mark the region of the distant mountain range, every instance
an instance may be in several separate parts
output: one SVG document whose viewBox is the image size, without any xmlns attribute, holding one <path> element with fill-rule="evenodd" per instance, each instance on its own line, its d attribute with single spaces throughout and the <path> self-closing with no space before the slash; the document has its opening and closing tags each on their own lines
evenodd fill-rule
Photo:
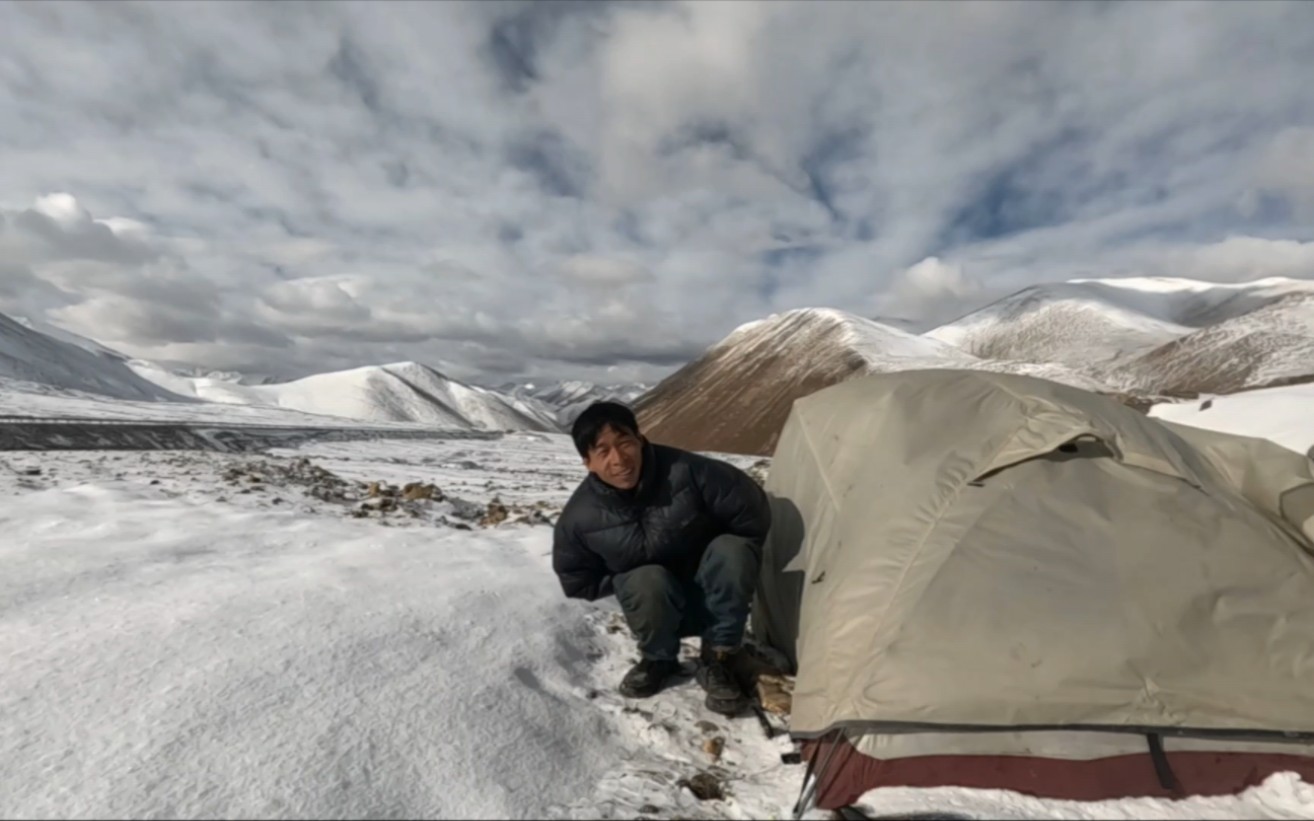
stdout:
<svg viewBox="0 0 1314 821">
<path fill-rule="evenodd" d="M 523 383 L 513 382 L 504 383 L 497 388 L 502 393 L 535 403 L 549 412 L 561 428 L 567 429 L 584 409 L 594 402 L 603 401 L 616 401 L 630 405 L 651 387 L 643 384 L 625 384 L 599 385 L 585 381 L 553 381 L 548 383 L 527 382 Z"/>
<path fill-rule="evenodd" d="M 794 399 L 856 375 L 919 368 L 964 368 L 1029 374 L 1115 396 L 1143 409 L 1159 401 L 1314 381 L 1314 281 L 1269 279 L 1239 284 L 1214 284 L 1170 277 L 1074 281 L 1030 287 L 920 335 L 833 309 L 799 309 L 746 324 L 648 392 L 637 402 L 641 424 L 653 439 L 689 448 L 758 454 L 770 453 Z"/>
<path fill-rule="evenodd" d="M 919 335 L 907 319 L 891 324 L 828 308 L 799 308 L 745 324 L 654 387 L 638 384 L 599 385 L 584 381 L 508 382 L 493 388 L 469 384 L 414 361 L 371 366 L 278 382 L 264 376 L 168 367 L 129 358 L 90 339 L 44 323 L 0 316 L 0 379 L 10 391 L 61 391 L 139 402 L 229 404 L 383 423 L 414 423 L 469 430 L 564 431 L 591 402 L 612 398 L 635 407 L 645 432 L 655 440 L 693 449 L 754 454 L 769 453 L 795 399 L 836 382 L 866 373 L 923 368 L 959 368 L 1028 374 L 1107 394 L 1144 409 L 1157 402 L 1314 382 L 1314 282 L 1283 278 L 1224 285 L 1175 278 L 1079 279 L 1027 288 Z"/>
</svg>

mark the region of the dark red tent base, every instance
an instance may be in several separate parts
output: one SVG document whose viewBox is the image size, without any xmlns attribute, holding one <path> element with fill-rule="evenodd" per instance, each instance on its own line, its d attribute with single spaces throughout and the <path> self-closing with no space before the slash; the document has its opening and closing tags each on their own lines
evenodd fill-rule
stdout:
<svg viewBox="0 0 1314 821">
<path fill-rule="evenodd" d="M 1314 758 L 1300 755 L 1212 752 L 1165 752 L 1165 756 L 1178 789 L 1172 791 L 1162 785 L 1150 752 L 1086 760 L 1073 760 L 1018 756 L 938 755 L 882 760 L 863 755 L 845 738 L 841 738 L 826 763 L 826 752 L 833 742 L 828 739 L 804 742 L 802 752 L 806 762 L 817 756 L 818 769 L 825 762 L 825 773 L 821 772 L 815 806 L 831 811 L 854 803 L 870 790 L 885 787 L 929 787 L 952 786 L 982 789 L 1001 789 L 1043 798 L 1091 801 L 1133 797 L 1177 798 L 1236 794 L 1257 785 L 1276 772 L 1292 771 L 1314 784 Z"/>
</svg>

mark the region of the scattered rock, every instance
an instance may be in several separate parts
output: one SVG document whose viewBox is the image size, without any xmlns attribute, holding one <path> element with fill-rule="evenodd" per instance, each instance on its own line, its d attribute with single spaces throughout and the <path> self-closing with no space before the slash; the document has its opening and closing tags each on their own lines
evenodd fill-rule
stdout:
<svg viewBox="0 0 1314 821">
<path fill-rule="evenodd" d="M 699 801 L 718 800 L 724 799 L 725 796 L 721 782 L 714 776 L 705 772 L 700 772 L 689 778 L 680 780 L 676 786 L 687 788 Z"/>
<path fill-rule="evenodd" d="M 499 497 L 495 496 L 493 500 L 488 503 L 487 511 L 480 524 L 486 527 L 495 526 L 504 522 L 508 518 L 509 510 Z"/>
<path fill-rule="evenodd" d="M 402 489 L 402 498 L 406 501 L 440 501 L 444 498 L 441 490 L 432 484 L 413 482 L 405 485 Z"/>
<path fill-rule="evenodd" d="M 453 497 L 448 497 L 448 501 L 452 508 L 452 514 L 458 518 L 468 521 L 474 521 L 478 520 L 485 515 L 485 508 L 473 502 Z"/>
<path fill-rule="evenodd" d="M 713 763 L 719 762 L 725 747 L 725 739 L 721 735 L 705 740 L 702 746 L 703 750 L 710 758 Z"/>
<path fill-rule="evenodd" d="M 744 471 L 756 482 L 764 487 L 771 464 L 771 458 L 764 458 L 759 460 Z"/>
<path fill-rule="evenodd" d="M 42 475 L 42 469 L 39 467 L 29 467 L 22 470 L 22 475 L 27 476 L 38 476 Z"/>
</svg>

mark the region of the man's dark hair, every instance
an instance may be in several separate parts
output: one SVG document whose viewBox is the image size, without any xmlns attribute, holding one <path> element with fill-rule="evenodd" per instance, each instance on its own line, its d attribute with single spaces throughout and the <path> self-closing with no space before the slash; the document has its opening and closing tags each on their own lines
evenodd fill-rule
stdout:
<svg viewBox="0 0 1314 821">
<path fill-rule="evenodd" d="M 600 401 L 592 404 L 578 416 L 572 426 L 571 436 L 581 457 L 586 458 L 602 432 L 608 425 L 619 432 L 626 432 L 636 436 L 640 436 L 636 416 L 630 408 L 620 403 L 609 401 Z"/>
</svg>

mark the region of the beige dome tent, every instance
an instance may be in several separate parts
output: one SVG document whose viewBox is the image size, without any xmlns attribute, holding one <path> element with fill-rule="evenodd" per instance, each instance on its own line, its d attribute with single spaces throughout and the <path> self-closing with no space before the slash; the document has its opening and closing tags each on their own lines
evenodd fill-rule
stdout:
<svg viewBox="0 0 1314 821">
<path fill-rule="evenodd" d="M 951 785 L 1010 789 L 1040 796 L 1091 800 L 1136 795 L 1220 794 L 1239 791 L 1276 771 L 1293 770 L 1314 782 L 1314 477 L 1309 459 L 1272 443 L 1167 424 L 1095 394 L 1032 377 L 936 369 L 856 378 L 797 400 L 780 437 L 767 483 L 776 511 L 752 622 L 756 639 L 781 651 L 797 671 L 790 731 L 805 740 L 817 805 L 834 810 L 874 787 Z"/>
</svg>

